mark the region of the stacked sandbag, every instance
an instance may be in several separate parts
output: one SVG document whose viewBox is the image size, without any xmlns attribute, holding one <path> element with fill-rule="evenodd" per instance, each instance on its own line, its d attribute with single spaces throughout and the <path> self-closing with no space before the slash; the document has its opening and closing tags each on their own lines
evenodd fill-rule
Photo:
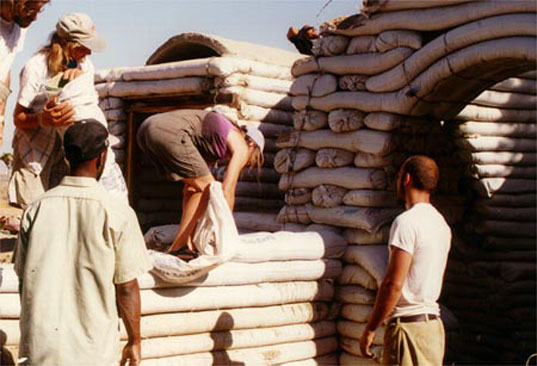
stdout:
<svg viewBox="0 0 537 366">
<path fill-rule="evenodd" d="M 271 55 L 259 55 L 267 61 L 240 57 L 235 54 L 135 67 L 126 67 L 98 71 L 95 78 L 102 105 L 111 124 L 119 135 L 118 158 L 126 159 L 128 144 L 136 144 L 131 131 L 130 140 L 125 136 L 127 129 L 125 108 L 131 111 L 142 105 L 147 106 L 132 114 L 132 128 L 136 129 L 143 120 L 153 113 L 166 110 L 149 106 L 148 100 L 173 96 L 187 98 L 184 107 L 179 100 L 174 108 L 188 108 L 214 110 L 223 114 L 237 125 L 257 125 L 265 136 L 264 165 L 259 171 L 255 169 L 245 169 L 241 175 L 236 194 L 235 210 L 240 218 L 238 225 L 242 232 L 279 230 L 282 225 L 276 224 L 276 214 L 283 205 L 283 194 L 277 187 L 279 175 L 273 167 L 276 153 L 276 139 L 282 134 L 292 130 L 293 116 L 292 99 L 288 95 L 292 82 L 290 64 L 301 56 L 277 50 L 272 50 L 282 61 L 272 61 Z M 140 168 L 130 180 L 135 199 L 133 205 L 138 213 L 142 226 L 147 227 L 159 224 L 168 224 L 179 220 L 181 208 L 181 190 L 177 184 L 171 184 L 156 176 L 151 162 L 133 146 L 135 160 L 128 163 Z M 219 164 L 211 170 L 217 180 L 224 180 L 226 164 Z M 192 95 L 201 97 L 199 103 L 189 99 Z M 194 34 L 206 41 L 212 37 Z M 190 40 L 193 34 L 186 34 L 185 39 Z"/>
<path fill-rule="evenodd" d="M 142 313 L 141 323 L 142 339 L 142 365 L 230 365 L 240 363 L 246 365 L 337 365 L 336 353 L 338 346 L 336 327 L 337 306 L 334 301 L 334 280 L 341 274 L 341 257 L 347 247 L 344 239 L 332 231 L 324 229 L 318 232 L 296 233 L 287 232 L 250 234 L 241 236 L 232 260 L 214 269 L 205 276 L 181 285 L 166 283 L 150 274 L 140 277 Z M 19 308 L 18 282 L 12 267 L 2 268 L 2 283 L 0 289 L 0 330 L 7 335 L 6 346 L 16 348 L 20 337 L 18 326 Z M 154 228 L 151 236 L 167 243 L 174 238 L 167 228 Z M 122 326 L 122 340 L 126 340 L 126 332 Z"/>
<path fill-rule="evenodd" d="M 112 150 L 114 153 L 116 161 L 124 173 L 125 171 L 127 139 L 127 117 L 122 99 L 115 97 L 106 97 L 104 98 L 100 98 L 99 106 L 103 111 L 108 123 L 108 129 L 111 136 Z"/>
<path fill-rule="evenodd" d="M 280 138 L 275 166 L 282 175 L 279 186 L 285 193 L 286 206 L 279 212 L 278 221 L 296 230 L 312 223 L 336 226 L 342 229 L 350 245 L 349 251 L 368 250 L 386 251 L 389 225 L 394 217 L 402 211 L 395 198 L 397 169 L 407 157 L 416 154 L 425 154 L 435 158 L 440 168 L 441 180 L 433 201 L 455 231 L 466 224 L 473 208 L 466 197 L 473 194 L 465 177 L 471 166 L 459 154 L 461 141 L 453 133 L 452 118 L 457 115 L 492 113 L 522 123 L 535 116 L 535 97 L 511 94 L 508 81 L 477 96 L 479 92 L 515 73 L 533 68 L 537 59 L 535 31 L 537 4 L 533 1 L 502 2 L 482 1 L 423 1 L 365 0 L 361 15 L 338 18 L 321 26 L 322 35 L 313 45 L 314 56 L 296 61 L 291 71 L 296 78 L 291 89 L 295 111 L 293 132 Z M 344 352 L 340 360 L 341 364 L 369 364 L 359 353 L 357 341 L 375 296 L 375 277 L 366 267 L 375 268 L 376 262 L 361 254 L 353 257 L 354 262 L 346 256 L 340 288 L 345 304 L 339 331 Z M 523 137 L 521 141 L 493 140 L 479 136 L 477 140 L 464 141 L 477 146 L 521 146 L 522 152 L 535 152 L 535 141 Z M 447 346 L 450 351 L 445 360 L 463 359 L 451 341 L 461 338 L 450 333 Z M 498 126 L 503 131 L 515 130 L 534 134 L 534 129 L 521 126 Z M 534 174 L 533 168 L 503 170 L 521 176 Z M 488 166 L 481 174 L 499 174 L 497 166 Z M 507 97 L 511 102 L 511 109 L 496 107 Z M 530 154 L 518 155 L 517 159 L 531 160 Z M 523 82 L 526 91 L 535 87 Z M 522 230 L 532 230 L 531 226 L 521 225 Z M 518 177 L 514 185 L 525 184 Z M 495 362 L 494 356 L 481 362 Z M 466 124 L 467 129 L 475 128 L 476 124 Z M 494 230 L 504 230 L 504 226 L 495 226 Z M 481 130 L 490 126 L 480 125 Z"/>
<path fill-rule="evenodd" d="M 469 206 L 471 213 L 464 235 L 457 239 L 458 255 L 452 258 L 446 280 L 446 299 L 452 299 L 450 303 L 465 326 L 467 341 L 462 343 L 461 352 L 472 356 L 466 361 L 471 363 L 492 356 L 501 363 L 518 363 L 533 352 L 536 339 L 534 330 L 530 324 L 535 324 L 536 305 L 535 301 L 536 217 L 536 153 L 537 85 L 533 76 L 523 74 L 500 82 L 482 93 L 457 116 L 452 125 L 459 149 L 458 153 L 468 165 L 466 172 L 475 196 Z"/>
</svg>

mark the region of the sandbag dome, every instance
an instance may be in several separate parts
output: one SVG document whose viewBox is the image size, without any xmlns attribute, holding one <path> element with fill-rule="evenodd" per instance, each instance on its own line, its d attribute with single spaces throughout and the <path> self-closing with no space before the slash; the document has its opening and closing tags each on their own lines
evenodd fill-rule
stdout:
<svg viewBox="0 0 537 366">
<path fill-rule="evenodd" d="M 255 44 L 251 43 L 231 40 L 222 37 L 192 32 L 177 35 L 171 38 L 159 47 L 149 58 L 146 64 L 151 65 L 177 61 L 181 61 L 201 58 L 225 56 L 235 56 L 256 61 L 285 66 L 292 66 L 293 62 L 302 56 L 296 53 Z"/>
</svg>

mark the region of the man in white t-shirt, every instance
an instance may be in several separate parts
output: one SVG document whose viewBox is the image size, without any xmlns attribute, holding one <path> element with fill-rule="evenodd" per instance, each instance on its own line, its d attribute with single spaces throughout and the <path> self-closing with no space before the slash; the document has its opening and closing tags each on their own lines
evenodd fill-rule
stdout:
<svg viewBox="0 0 537 366">
<path fill-rule="evenodd" d="M 23 50 L 24 41 L 27 27 L 36 20 L 44 5 L 51 0 L 32 1 L 28 0 L 2 0 L 0 3 L 0 145 L 2 144 L 4 119 L 6 104 L 7 99 L 11 92 L 10 87 L 10 70 L 16 55 Z"/>
<path fill-rule="evenodd" d="M 385 321 L 383 364 L 390 365 L 408 365 L 439 366 L 443 364 L 445 336 L 438 303 L 451 242 L 451 230 L 443 217 L 430 203 L 431 192 L 436 188 L 439 177 L 439 170 L 434 160 L 425 156 L 412 156 L 404 162 L 399 172 L 397 183 L 397 194 L 399 199 L 404 200 L 406 211 L 397 217 L 392 224 L 389 241 L 390 257 L 385 277 L 377 295 L 375 305 L 365 329 L 360 339 L 360 347 L 363 355 L 371 357 L 370 347 L 374 338 L 375 330 Z"/>
</svg>

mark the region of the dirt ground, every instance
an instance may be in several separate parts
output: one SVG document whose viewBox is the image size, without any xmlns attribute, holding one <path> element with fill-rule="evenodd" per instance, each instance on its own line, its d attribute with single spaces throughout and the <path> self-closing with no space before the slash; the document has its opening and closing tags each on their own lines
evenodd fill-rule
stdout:
<svg viewBox="0 0 537 366">
<path fill-rule="evenodd" d="M 0 230 L 0 264 L 7 263 L 11 263 L 12 255 L 17 235 L 4 230 Z M 8 176 L 5 174 L 0 174 L 0 217 L 5 216 L 15 216 L 20 217 L 22 210 L 14 207 L 9 206 L 7 199 L 7 188 Z"/>
</svg>

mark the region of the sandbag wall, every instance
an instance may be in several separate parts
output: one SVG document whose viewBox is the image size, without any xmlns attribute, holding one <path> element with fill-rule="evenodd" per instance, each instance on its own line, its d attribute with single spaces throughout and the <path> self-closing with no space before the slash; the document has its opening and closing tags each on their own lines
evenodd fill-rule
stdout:
<svg viewBox="0 0 537 366">
<path fill-rule="evenodd" d="M 243 236 L 233 260 L 218 267 L 202 278 L 181 286 L 167 284 L 148 274 L 140 278 L 142 313 L 141 325 L 142 337 L 142 365 L 264 365 L 336 365 L 338 345 L 335 320 L 338 310 L 334 302 L 334 279 L 341 274 L 341 259 L 346 247 L 345 240 L 329 230 L 323 230 L 318 233 L 262 233 Z M 20 336 L 18 319 L 20 310 L 17 278 L 11 266 L 0 267 L 1 282 L 0 293 L 0 330 L 5 336 L 5 346 L 16 359 Z M 127 338 L 122 326 L 122 341 Z"/>
<path fill-rule="evenodd" d="M 275 167 L 281 173 L 280 188 L 285 191 L 285 205 L 277 218 L 287 228 L 299 231 L 311 223 L 339 226 L 350 245 L 344 257 L 344 266 L 336 296 L 343 304 L 338 330 L 343 353 L 340 358 L 341 365 L 367 364 L 373 362 L 361 358 L 357 340 L 367 320 L 387 259 L 386 245 L 391 220 L 402 210 L 395 200 L 395 173 L 404 159 L 412 154 L 426 154 L 435 158 L 441 169 L 441 182 L 433 200 L 450 224 L 457 238 L 453 243 L 454 248 L 460 246 L 460 235 L 474 211 L 475 184 L 489 184 L 486 179 L 476 183 L 466 178 L 467 173 L 483 167 L 470 165 L 467 154 L 460 154 L 462 146 L 470 145 L 473 140 L 462 142 L 463 133 L 454 131 L 454 125 L 460 126 L 460 132 L 475 125 L 452 123 L 453 115 L 460 121 L 473 106 L 463 107 L 474 99 L 481 106 L 484 95 L 474 97 L 503 78 L 536 67 L 536 2 L 419 1 L 365 1 L 361 14 L 328 22 L 321 27 L 325 34 L 314 44 L 315 56 L 296 62 L 292 69 L 296 79 L 292 86 L 295 131 L 279 138 Z M 481 338 L 469 336 L 464 346 L 465 354 L 472 355 L 473 346 L 482 342 L 496 347 L 496 352 L 472 358 L 470 363 L 497 363 L 496 354 L 506 353 L 517 354 L 517 362 L 528 356 L 526 349 L 520 346 L 499 347 L 480 331 Z M 452 320 L 448 325 L 447 362 L 465 360 L 457 349 L 461 341 L 460 333 L 470 329 L 475 323 L 464 323 L 455 331 Z M 457 307 L 457 290 L 454 286 L 444 301 L 460 310 L 463 302 Z M 494 254 L 497 262 L 490 267 L 498 270 L 509 260 L 509 255 Z M 535 111 L 527 103 L 535 99 L 524 97 L 522 102 L 527 110 L 522 114 L 535 116 Z M 463 267 L 469 269 L 465 284 L 471 283 L 471 271 L 476 255 Z M 528 191 L 535 192 L 534 177 L 523 182 Z M 518 174 L 532 174 L 533 169 L 517 167 Z M 534 226 L 522 223 L 520 229 L 527 234 Z M 526 259 L 535 266 L 535 248 Z M 535 197 L 523 204 L 535 210 Z M 531 144 L 527 151 L 534 154 L 534 140 L 521 142 Z M 382 346 L 381 330 L 374 343 Z M 525 133 L 535 134 L 534 127 L 524 128 Z M 485 320 L 494 321 L 495 317 L 481 317 L 483 326 Z M 527 292 L 526 298 L 535 300 L 535 295 Z M 486 306 L 474 295 L 473 302 Z M 514 308 L 525 312 L 526 305 Z M 534 214 L 526 216 L 526 220 L 534 220 Z M 499 152 L 492 149 L 489 153 L 497 156 Z M 517 325 L 522 330 L 531 325 Z M 467 245 L 479 247 L 469 240 Z M 503 220 L 510 221 L 507 212 Z"/>
<path fill-rule="evenodd" d="M 464 338 L 460 344 L 460 352 L 465 355 L 465 363 L 476 363 L 484 359 L 496 360 L 500 363 L 511 364 L 520 363 L 535 351 L 536 291 L 536 201 L 535 197 L 536 177 L 536 152 L 537 86 L 534 72 L 505 80 L 479 95 L 450 123 L 459 149 L 459 154 L 468 164 L 466 171 L 474 193 L 468 203 L 468 223 L 457 240 L 457 250 L 450 263 L 446 277 L 445 298 L 465 326 Z"/>
<path fill-rule="evenodd" d="M 289 67 L 233 57 L 206 58 L 139 67 L 123 68 L 98 71 L 96 75 L 96 87 L 101 98 L 101 106 L 108 118 L 111 133 L 119 137 L 120 142 L 114 146 L 117 160 L 124 164 L 127 155 L 126 148 L 128 144 L 136 144 L 136 140 L 128 141 L 125 109 L 135 101 L 171 95 L 182 96 L 198 95 L 211 96 L 214 101 L 211 105 L 193 105 L 183 106 L 179 101 L 175 107 L 217 110 L 239 125 L 256 124 L 266 137 L 264 156 L 264 165 L 260 172 L 247 169 L 243 172 L 237 187 L 235 214 L 239 228 L 244 232 L 253 231 L 277 231 L 280 227 L 275 218 L 278 211 L 283 205 L 283 194 L 278 190 L 277 183 L 279 175 L 272 167 L 276 150 L 275 141 L 279 135 L 292 129 L 292 110 L 291 99 L 288 95 L 292 77 Z M 145 155 L 141 154 L 138 159 L 142 169 L 137 174 L 133 183 L 137 198 L 133 204 L 138 213 L 142 226 L 147 227 L 160 224 L 169 224 L 179 220 L 181 207 L 181 187 L 156 176 L 152 163 Z M 221 165 L 214 168 L 212 172 L 217 180 L 223 180 L 226 166 Z M 225 104 L 217 104 L 222 99 L 229 101 Z"/>
</svg>

